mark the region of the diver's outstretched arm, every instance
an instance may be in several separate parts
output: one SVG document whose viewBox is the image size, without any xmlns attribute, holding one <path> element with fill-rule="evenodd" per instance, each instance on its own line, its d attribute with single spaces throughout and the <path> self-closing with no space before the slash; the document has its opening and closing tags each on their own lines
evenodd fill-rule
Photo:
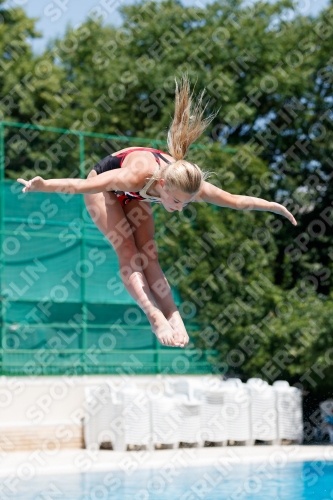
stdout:
<svg viewBox="0 0 333 500">
<path fill-rule="evenodd" d="M 130 170 L 118 170 L 106 172 L 96 176 L 85 179 L 75 179 L 71 178 L 57 179 L 52 179 L 46 180 L 39 176 L 35 177 L 30 180 L 25 180 L 21 178 L 16 180 L 24 185 L 23 192 L 59 192 L 67 194 L 94 194 L 105 191 L 136 191 L 140 189 L 142 185 L 142 179 L 138 184 L 138 179 Z"/>
<path fill-rule="evenodd" d="M 143 152 L 133 152 L 130 157 L 125 159 L 124 164 L 122 168 L 112 170 L 84 179 L 64 178 L 66 179 L 52 179 L 46 180 L 39 176 L 35 177 L 31 180 L 27 180 L 20 178 L 16 180 L 24 185 L 23 192 L 59 192 L 69 194 L 94 194 L 105 191 L 139 191 L 146 182 L 147 178 L 156 168 L 154 159 L 151 153 Z"/>
<path fill-rule="evenodd" d="M 232 208 L 238 210 L 248 210 L 269 211 L 286 217 L 293 225 L 298 225 L 292 214 L 282 205 L 278 203 L 269 201 L 259 198 L 250 196 L 236 195 L 226 192 L 207 182 L 204 182 L 203 185 L 195 199 L 195 201 L 201 201 L 210 203 L 216 205 L 216 206 Z"/>
</svg>

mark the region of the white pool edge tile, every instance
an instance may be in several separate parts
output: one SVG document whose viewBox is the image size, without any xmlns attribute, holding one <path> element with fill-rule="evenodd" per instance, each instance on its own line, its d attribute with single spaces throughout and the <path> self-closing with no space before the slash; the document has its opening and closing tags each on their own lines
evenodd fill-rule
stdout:
<svg viewBox="0 0 333 500">
<path fill-rule="evenodd" d="M 45 474 L 75 474 L 87 472 L 118 471 L 124 471 L 129 477 L 135 470 L 146 469 L 164 469 L 170 467 L 182 468 L 203 466 L 228 467 L 239 464 L 261 463 L 272 468 L 282 468 L 286 463 L 308 461 L 333 461 L 333 445 L 312 446 L 300 445 L 292 445 L 290 446 L 253 446 L 244 447 L 240 446 L 208 448 L 184 448 L 169 450 L 164 450 L 127 452 L 101 451 L 94 452 L 86 450 L 62 450 L 53 455 L 41 451 L 33 452 L 8 453 L 2 454 L 0 462 L 0 477 L 17 477 L 22 480 Z"/>
</svg>

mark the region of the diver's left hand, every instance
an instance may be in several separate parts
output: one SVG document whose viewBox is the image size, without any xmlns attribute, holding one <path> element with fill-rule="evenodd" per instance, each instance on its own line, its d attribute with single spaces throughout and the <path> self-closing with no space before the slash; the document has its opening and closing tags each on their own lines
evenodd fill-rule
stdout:
<svg viewBox="0 0 333 500">
<path fill-rule="evenodd" d="M 292 224 L 296 226 L 297 224 L 297 222 L 292 214 L 282 205 L 278 203 L 274 202 L 271 204 L 273 205 L 271 210 L 270 211 L 277 214 L 281 215 L 287 218 Z"/>
</svg>

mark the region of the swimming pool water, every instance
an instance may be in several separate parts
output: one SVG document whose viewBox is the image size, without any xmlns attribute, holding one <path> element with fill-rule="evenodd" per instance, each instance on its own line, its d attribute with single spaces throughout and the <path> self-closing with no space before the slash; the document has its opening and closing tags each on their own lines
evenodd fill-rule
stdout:
<svg viewBox="0 0 333 500">
<path fill-rule="evenodd" d="M 159 469 L 144 469 L 132 471 L 111 471 L 34 477 L 28 481 L 21 481 L 16 486 L 16 491 L 3 497 L 13 500 L 148 500 L 282 500 L 329 500 L 333 499 L 333 462 L 317 462 L 290 463 L 274 466 L 263 462 L 244 465 L 235 464 L 185 468 L 178 464 L 170 464 Z"/>
</svg>

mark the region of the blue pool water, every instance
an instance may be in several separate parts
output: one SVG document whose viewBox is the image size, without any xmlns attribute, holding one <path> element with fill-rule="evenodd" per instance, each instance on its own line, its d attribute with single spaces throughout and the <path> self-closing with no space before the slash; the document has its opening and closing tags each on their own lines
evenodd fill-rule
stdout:
<svg viewBox="0 0 333 500">
<path fill-rule="evenodd" d="M 280 464 L 258 463 L 246 465 L 235 464 L 185 468 L 181 463 L 172 463 L 159 469 L 140 470 L 118 472 L 114 471 L 48 476 L 43 475 L 27 480 L 18 481 L 15 486 L 16 491 L 7 492 L 2 481 L 2 493 L 6 499 L 17 500 L 196 500 L 204 499 L 209 500 L 329 500 L 333 499 L 333 462 L 315 462 Z"/>
</svg>

